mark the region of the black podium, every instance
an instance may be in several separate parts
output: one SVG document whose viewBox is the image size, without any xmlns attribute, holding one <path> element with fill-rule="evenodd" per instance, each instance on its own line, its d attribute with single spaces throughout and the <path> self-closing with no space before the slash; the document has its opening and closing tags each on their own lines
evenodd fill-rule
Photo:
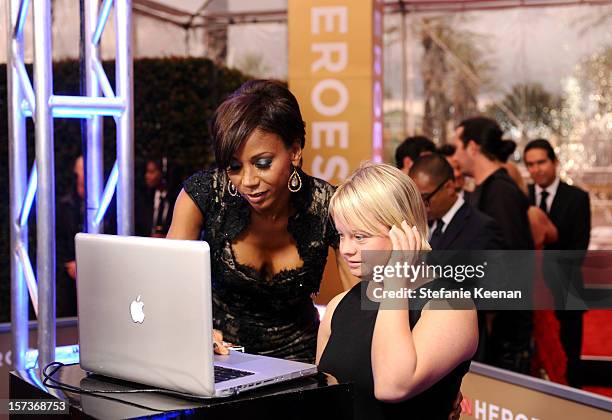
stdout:
<svg viewBox="0 0 612 420">
<path fill-rule="evenodd" d="M 41 374 L 38 369 L 10 372 L 9 385 L 11 400 L 37 399 L 55 399 L 67 402 L 71 418 L 117 419 L 136 418 L 233 418 L 254 418 L 279 419 L 353 419 L 353 392 L 351 384 L 338 383 L 334 377 L 323 373 L 242 393 L 232 397 L 200 400 L 184 399 L 160 393 L 112 394 L 81 394 L 68 391 L 49 389 L 43 386 Z M 96 375 L 89 374 L 81 369 L 79 365 L 70 365 L 62 368 L 55 378 L 62 383 L 91 390 L 123 390 L 145 388 L 141 385 Z M 11 419 L 20 417 L 11 415 Z M 61 416 L 52 416 L 56 419 Z"/>
</svg>

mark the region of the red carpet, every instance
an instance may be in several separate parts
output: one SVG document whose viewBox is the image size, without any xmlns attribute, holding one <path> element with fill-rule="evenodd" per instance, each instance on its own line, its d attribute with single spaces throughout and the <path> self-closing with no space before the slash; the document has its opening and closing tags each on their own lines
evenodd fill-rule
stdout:
<svg viewBox="0 0 612 420">
<path fill-rule="evenodd" d="M 563 384 L 567 384 L 565 377 L 565 355 L 559 340 L 559 324 L 553 311 L 534 311 L 534 335 L 536 343 L 536 352 L 533 364 L 534 373 L 538 376 L 538 370 L 544 370 L 551 381 Z M 612 358 L 612 310 L 591 310 L 584 313 L 584 322 L 582 356 L 603 356 Z M 607 396 L 612 398 L 612 388 L 587 386 L 585 390 Z"/>
<path fill-rule="evenodd" d="M 603 395 L 612 398 L 612 388 L 584 386 L 583 389 L 585 391 L 591 392 L 593 393 Z"/>
<path fill-rule="evenodd" d="M 588 356 L 607 356 L 612 358 L 612 310 L 592 310 L 585 313 L 584 318 L 583 344 L 582 349 L 582 354 Z"/>
</svg>

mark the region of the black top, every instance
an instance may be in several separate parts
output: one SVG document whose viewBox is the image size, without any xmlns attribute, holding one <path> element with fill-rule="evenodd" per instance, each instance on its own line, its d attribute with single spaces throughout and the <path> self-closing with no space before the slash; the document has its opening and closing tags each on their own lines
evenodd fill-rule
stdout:
<svg viewBox="0 0 612 420">
<path fill-rule="evenodd" d="M 371 349 L 373 333 L 378 311 L 362 309 L 362 283 L 357 283 L 343 298 L 336 307 L 331 322 L 331 335 L 319 362 L 319 370 L 333 375 L 341 382 L 353 382 L 355 386 L 354 415 L 356 419 L 365 419 L 369 420 L 410 418 L 415 420 L 422 419 L 447 419 L 460 388 L 462 377 L 469 371 L 470 361 L 463 362 L 430 388 L 407 400 L 399 403 L 386 403 L 376 400 L 374 396 L 374 384 L 371 359 Z M 409 315 L 411 330 L 420 319 L 420 310 L 410 310 Z M 371 303 L 375 309 L 379 306 L 368 301 L 368 307 Z M 388 343 L 393 346 L 393 340 L 391 336 Z"/>
<path fill-rule="evenodd" d="M 476 208 L 495 220 L 501 229 L 503 249 L 514 250 L 528 250 L 534 248 L 527 214 L 529 203 L 527 198 L 508 174 L 505 168 L 500 168 L 493 173 L 475 189 L 470 198 L 471 204 Z"/>
<path fill-rule="evenodd" d="M 328 216 L 328 203 L 335 190 L 329 183 L 299 172 L 302 182 L 301 191 L 291 194 L 291 205 L 295 212 L 289 219 L 287 229 L 295 241 L 299 255 L 303 262 L 302 268 L 283 270 L 269 278 L 251 267 L 236 262 L 231 245 L 250 223 L 250 205 L 241 196 L 231 197 L 227 188 L 229 179 L 224 171 L 215 169 L 196 173 L 184 183 L 184 189 L 200 209 L 204 217 L 203 239 L 211 246 L 211 253 L 214 327 L 223 331 L 225 340 L 245 346 L 247 352 L 302 361 L 313 362 L 316 349 L 316 339 L 319 322 L 318 312 L 314 306 L 311 295 L 318 292 L 330 245 L 337 249 L 339 237 Z"/>
</svg>

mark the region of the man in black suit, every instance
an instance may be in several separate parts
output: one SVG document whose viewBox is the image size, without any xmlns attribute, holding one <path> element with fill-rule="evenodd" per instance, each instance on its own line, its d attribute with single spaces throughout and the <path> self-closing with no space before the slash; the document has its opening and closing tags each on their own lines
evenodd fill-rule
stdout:
<svg viewBox="0 0 612 420">
<path fill-rule="evenodd" d="M 586 250 L 589 245 L 591 225 L 590 202 L 588 193 L 579 188 L 561 181 L 557 175 L 558 161 L 550 143 L 544 139 L 537 139 L 528 143 L 524 152 L 524 161 L 534 183 L 529 186 L 529 199 L 531 204 L 539 207 L 546 212 L 558 231 L 558 240 L 545 246 L 546 250 Z M 582 288 L 582 279 L 578 270 L 549 270 L 545 264 L 544 272 L 545 280 L 552 286 L 557 310 L 556 315 L 560 323 L 560 339 L 567 356 L 567 379 L 570 386 L 580 387 L 582 383 L 580 364 L 580 357 L 582 341 L 582 321 L 583 311 L 563 310 L 565 303 L 563 289 L 567 287 L 574 287 L 579 293 Z M 557 274 L 552 278 L 552 272 Z"/>
<path fill-rule="evenodd" d="M 146 190 L 137 196 L 136 205 L 136 221 L 135 225 L 136 235 L 140 236 L 165 237 L 170 227 L 176 195 L 168 185 L 166 178 L 167 168 L 166 158 L 161 159 L 148 159 L 146 166 L 145 178 Z"/>
<path fill-rule="evenodd" d="M 419 158 L 410 170 L 410 174 L 421 194 L 426 207 L 428 219 L 431 224 L 429 241 L 433 251 L 445 251 L 488 250 L 501 249 L 501 233 L 497 224 L 492 218 L 474 208 L 464 200 L 457 190 L 453 169 L 445 157 L 438 154 L 433 154 Z M 485 313 L 479 313 L 479 346 L 474 359 L 480 361 L 485 361 L 487 334 Z M 434 254 L 436 264 L 478 264 L 467 261 L 468 253 L 455 254 L 448 252 Z"/>
</svg>

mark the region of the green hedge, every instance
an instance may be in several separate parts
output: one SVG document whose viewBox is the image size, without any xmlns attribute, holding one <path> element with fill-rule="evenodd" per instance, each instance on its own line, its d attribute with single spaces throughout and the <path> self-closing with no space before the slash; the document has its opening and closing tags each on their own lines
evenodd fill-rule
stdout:
<svg viewBox="0 0 612 420">
<path fill-rule="evenodd" d="M 198 169 L 208 166 L 213 160 L 208 133 L 208 124 L 216 107 L 231 92 L 248 79 L 237 71 L 215 66 L 211 60 L 190 58 L 186 59 L 142 59 L 134 62 L 134 108 L 136 173 L 135 177 L 137 185 L 142 181 L 146 157 L 167 156 L 177 182 Z M 10 316 L 9 211 L 7 90 L 6 85 L 6 65 L 2 64 L 0 68 L 0 322 L 7 322 Z M 55 123 L 55 138 L 56 198 L 60 197 L 70 190 L 73 178 L 71 167 L 73 160 L 81 152 L 81 121 L 71 119 L 57 119 Z M 76 60 L 54 63 L 54 94 L 79 95 L 79 64 Z M 113 118 L 104 118 L 104 159 L 107 175 L 115 159 L 115 124 Z M 27 126 L 28 146 L 28 161 L 30 167 L 34 156 L 34 129 L 30 119 Z M 30 220 L 30 245 L 32 257 L 35 250 L 35 218 L 34 207 Z M 104 67 L 112 85 L 114 85 L 114 62 L 105 62 Z M 27 68 L 31 76 L 31 67 Z"/>
</svg>

